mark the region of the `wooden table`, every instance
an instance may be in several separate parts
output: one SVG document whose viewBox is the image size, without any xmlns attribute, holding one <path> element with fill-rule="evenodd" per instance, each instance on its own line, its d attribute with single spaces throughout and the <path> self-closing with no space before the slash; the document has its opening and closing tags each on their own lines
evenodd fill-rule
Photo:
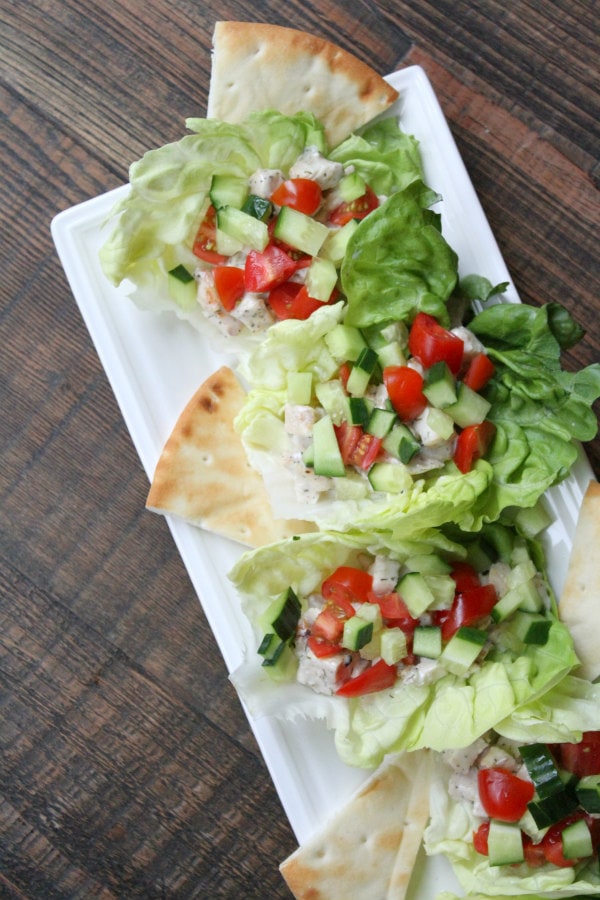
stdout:
<svg viewBox="0 0 600 900">
<path fill-rule="evenodd" d="M 185 116 L 204 115 L 210 71 L 210 37 L 216 18 L 248 18 L 248 4 L 117 0 L 32 0 L 27 4 L 2 0 L 2 203 L 0 348 L 1 446 L 0 487 L 0 897 L 37 898 L 272 898 L 289 896 L 276 867 L 296 844 L 202 611 L 163 519 L 144 510 L 147 481 L 50 240 L 50 220 L 57 212 L 125 182 L 129 163 L 150 148 L 182 136 Z M 336 0 L 325 4 L 254 4 L 252 17 L 313 31 L 356 53 L 383 73 L 414 63 L 424 66 L 436 90 L 520 294 L 527 303 L 562 302 L 589 331 L 565 359 L 568 369 L 600 360 L 598 257 L 599 95 L 597 7 L 593 0 L 444 2 Z M 596 474 L 600 475 L 600 440 L 586 447 Z"/>
</svg>

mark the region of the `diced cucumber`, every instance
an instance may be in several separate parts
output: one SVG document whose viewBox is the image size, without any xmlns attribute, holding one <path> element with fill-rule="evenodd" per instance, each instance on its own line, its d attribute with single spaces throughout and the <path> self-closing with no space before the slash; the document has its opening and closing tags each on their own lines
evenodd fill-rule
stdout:
<svg viewBox="0 0 600 900">
<path fill-rule="evenodd" d="M 408 471 L 402 463 L 384 462 L 380 462 L 372 465 L 368 473 L 368 478 L 373 490 L 388 493 L 396 494 L 410 489 L 414 480 Z"/>
<path fill-rule="evenodd" d="M 383 448 L 391 455 L 395 457 L 405 464 L 409 463 L 413 456 L 420 451 L 421 447 L 420 443 L 407 426 L 397 423 L 383 440 Z"/>
<path fill-rule="evenodd" d="M 515 560 L 515 554 L 518 548 L 514 547 L 510 558 L 515 562 L 508 577 L 508 583 L 511 588 L 529 581 L 537 574 L 535 565 L 528 555 L 517 563 Z"/>
<path fill-rule="evenodd" d="M 449 608 L 453 600 L 456 590 L 456 584 L 454 580 L 450 575 L 442 574 L 429 574 L 425 573 L 421 570 L 434 597 L 434 608 Z"/>
<path fill-rule="evenodd" d="M 542 609 L 541 598 L 533 580 L 532 578 L 529 581 L 520 583 L 509 589 L 498 601 L 494 606 L 491 613 L 493 620 L 498 623 L 504 621 L 518 609 L 536 612 Z M 536 597 L 541 601 L 537 604 Z"/>
<path fill-rule="evenodd" d="M 280 596 L 271 610 L 271 628 L 280 639 L 286 641 L 294 636 L 301 612 L 301 604 L 294 590 L 289 586 Z"/>
<path fill-rule="evenodd" d="M 358 425 L 362 427 L 366 427 L 370 419 L 372 411 L 372 404 L 363 397 L 348 397 L 349 417 L 349 422 L 353 425 Z"/>
<path fill-rule="evenodd" d="M 377 603 L 365 602 L 358 607 L 357 615 L 362 619 L 373 624 L 375 630 L 380 630 L 382 626 L 383 621 L 380 607 Z"/>
<path fill-rule="evenodd" d="M 391 628 L 382 630 L 380 641 L 380 650 L 382 659 L 389 665 L 394 665 L 407 656 L 408 650 L 406 636 L 400 628 Z"/>
<path fill-rule="evenodd" d="M 397 341 L 393 341 L 385 344 L 376 350 L 378 357 L 380 367 L 383 369 L 389 366 L 394 366 L 398 365 L 402 366 L 406 365 L 407 359 L 406 354 L 401 344 Z"/>
<path fill-rule="evenodd" d="M 397 416 L 395 412 L 379 408 L 374 408 L 371 413 L 366 428 L 367 431 L 377 437 L 383 439 L 391 430 L 393 426 L 397 421 Z"/>
<path fill-rule="evenodd" d="M 336 499 L 345 501 L 352 500 L 362 500 L 369 496 L 371 489 L 368 480 L 356 471 L 348 470 L 344 478 L 336 478 L 334 486 Z"/>
<path fill-rule="evenodd" d="M 576 794 L 580 804 L 589 814 L 600 814 L 600 774 L 592 774 L 594 775 L 583 776 L 578 782 L 576 788 Z"/>
<path fill-rule="evenodd" d="M 580 819 L 564 827 L 562 831 L 562 846 L 565 859 L 573 859 L 586 858 L 592 856 L 594 852 L 594 848 L 590 829 L 585 819 Z"/>
<path fill-rule="evenodd" d="M 453 674 L 460 675 L 464 674 L 476 660 L 486 642 L 486 633 L 477 629 L 467 626 L 462 626 L 450 639 L 442 652 L 440 660 L 447 670 Z"/>
<path fill-rule="evenodd" d="M 327 415 L 316 421 L 313 427 L 314 467 L 315 474 L 333 477 L 343 477 L 346 473 L 331 417 Z"/>
<path fill-rule="evenodd" d="M 377 365 L 377 354 L 370 347 L 365 347 L 361 352 L 353 366 L 347 381 L 346 387 L 349 394 L 356 396 L 364 396 L 366 390 Z"/>
<path fill-rule="evenodd" d="M 510 865 L 519 863 L 524 861 L 524 852 L 521 831 L 518 825 L 491 819 L 488 837 L 488 860 L 490 866 Z"/>
<path fill-rule="evenodd" d="M 338 274 L 334 264 L 329 260 L 315 256 L 312 261 L 306 274 L 305 283 L 309 296 L 322 302 L 327 302 L 331 296 L 337 282 Z"/>
<path fill-rule="evenodd" d="M 435 407 L 442 409 L 456 403 L 457 399 L 457 391 L 455 379 L 447 364 L 443 360 L 433 364 L 425 373 L 423 389 L 423 392 L 431 404 Z"/>
<path fill-rule="evenodd" d="M 277 635 L 272 632 L 265 635 L 257 651 L 263 658 L 262 666 L 275 666 L 281 657 L 287 645 L 287 642 L 277 637 Z"/>
<path fill-rule="evenodd" d="M 215 233 L 215 246 L 216 252 L 225 256 L 231 256 L 245 249 L 245 244 L 239 240 L 226 233 L 217 227 Z"/>
<path fill-rule="evenodd" d="M 197 302 L 197 286 L 193 275 L 188 271 L 186 267 L 181 264 L 168 271 L 168 293 L 172 300 L 183 310 L 188 311 L 194 308 Z"/>
<path fill-rule="evenodd" d="M 464 428 L 470 425 L 479 424 L 484 421 L 491 407 L 491 403 L 480 394 L 472 390 L 465 384 L 461 382 L 458 386 L 457 394 L 457 398 L 455 402 L 445 407 L 446 413 L 450 415 L 459 427 Z"/>
<path fill-rule="evenodd" d="M 350 362 L 355 362 L 366 345 L 365 341 L 359 329 L 342 323 L 337 323 L 324 337 L 325 343 L 329 351 L 335 360 L 339 362 L 349 361 Z"/>
<path fill-rule="evenodd" d="M 434 602 L 434 596 L 425 578 L 425 576 L 418 572 L 407 572 L 400 580 L 398 584 L 397 589 L 407 606 L 412 617 L 417 618 Z"/>
<path fill-rule="evenodd" d="M 373 623 L 366 621 L 359 616 L 355 615 L 345 621 L 341 643 L 346 648 L 353 651 L 357 651 L 370 642 L 373 636 Z"/>
<path fill-rule="evenodd" d="M 336 426 L 349 419 L 349 411 L 348 398 L 342 386 L 341 382 L 337 380 L 325 382 L 317 382 L 314 388 L 317 399 L 319 403 L 330 417 Z"/>
<path fill-rule="evenodd" d="M 374 630 L 374 632 L 371 640 L 360 649 L 360 655 L 363 659 L 374 660 L 381 657 L 381 639 L 383 632 Z"/>
<path fill-rule="evenodd" d="M 312 397 L 312 372 L 296 372 L 290 371 L 287 376 L 287 399 L 290 404 L 309 405 Z"/>
<path fill-rule="evenodd" d="M 241 207 L 242 211 L 255 218 L 267 223 L 273 211 L 273 205 L 271 201 L 262 197 L 250 194 Z"/>
<path fill-rule="evenodd" d="M 345 255 L 347 246 L 350 238 L 358 226 L 358 222 L 352 219 L 339 229 L 331 229 L 319 251 L 321 256 L 332 261 L 338 268 L 343 260 Z"/>
<path fill-rule="evenodd" d="M 552 523 L 553 519 L 550 513 L 546 507 L 542 498 L 532 507 L 519 509 L 515 517 L 515 524 L 524 535 L 532 539 L 537 536 Z"/>
<path fill-rule="evenodd" d="M 443 440 L 448 440 L 453 436 L 455 425 L 454 420 L 444 411 L 434 406 L 430 406 L 427 410 L 427 426 Z"/>
<path fill-rule="evenodd" d="M 406 560 L 405 564 L 408 569 L 420 572 L 425 576 L 448 575 L 452 569 L 451 565 L 436 553 L 422 554 L 411 556 Z M 455 586 L 453 579 L 452 581 L 453 586 Z"/>
<path fill-rule="evenodd" d="M 341 177 L 337 187 L 338 192 L 343 202 L 349 203 L 363 196 L 366 191 L 366 184 L 364 180 L 357 171 Z"/>
<path fill-rule="evenodd" d="M 519 746 L 519 752 L 537 792 L 538 797 L 542 799 L 553 794 L 564 792 L 564 786 L 559 769 L 547 745 L 540 743 Z"/>
<path fill-rule="evenodd" d="M 578 801 L 574 791 L 563 786 L 563 790 L 548 795 L 543 798 L 535 799 L 528 804 L 528 809 L 532 816 L 538 828 L 546 828 L 554 824 L 573 811 L 579 806 Z"/>
<path fill-rule="evenodd" d="M 283 207 L 278 216 L 273 233 L 274 237 L 291 247 L 311 256 L 316 256 L 329 233 L 327 226 L 305 214 L 290 207 Z"/>
<path fill-rule="evenodd" d="M 267 224 L 236 208 L 228 206 L 217 210 L 217 227 L 223 232 L 246 246 L 258 251 L 264 250 L 269 240 Z"/>
<path fill-rule="evenodd" d="M 400 321 L 395 320 L 386 324 L 378 324 L 367 326 L 362 329 L 364 337 L 367 342 L 373 349 L 378 350 L 387 344 L 394 342 L 399 343 L 401 347 L 406 348 L 408 341 L 408 331 L 406 325 Z"/>
<path fill-rule="evenodd" d="M 413 638 L 413 652 L 415 655 L 433 659 L 437 659 L 441 655 L 442 649 L 442 635 L 440 627 L 432 625 L 415 626 Z"/>
<path fill-rule="evenodd" d="M 535 613 L 524 612 L 519 610 L 515 614 L 512 627 L 518 638 L 526 644 L 531 644 L 541 646 L 545 645 L 547 642 L 552 623 L 548 617 Z"/>
<path fill-rule="evenodd" d="M 218 210 L 223 207 L 231 206 L 240 210 L 248 197 L 248 184 L 247 179 L 231 175 L 217 174 L 212 177 L 209 195 L 212 205 Z"/>
</svg>

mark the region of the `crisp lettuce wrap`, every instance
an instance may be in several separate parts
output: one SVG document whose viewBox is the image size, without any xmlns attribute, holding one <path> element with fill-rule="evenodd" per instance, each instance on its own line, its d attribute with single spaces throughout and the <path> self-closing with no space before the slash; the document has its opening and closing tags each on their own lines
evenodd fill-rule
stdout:
<svg viewBox="0 0 600 900">
<path fill-rule="evenodd" d="M 400 539 L 392 533 L 314 533 L 249 552 L 242 557 L 229 575 L 241 598 L 244 611 L 255 630 L 255 645 L 247 648 L 246 661 L 231 678 L 253 715 L 274 715 L 291 719 L 304 716 L 323 718 L 334 731 L 337 749 L 344 763 L 368 768 L 377 766 L 387 752 L 428 747 L 436 749 L 465 746 L 524 705 L 534 702 L 565 676 L 577 662 L 568 631 L 554 616 L 554 603 L 544 578 L 533 561 L 540 549 L 530 552 L 530 544 L 508 527 L 498 525 L 463 543 L 439 530 L 428 529 Z M 345 646 L 346 637 L 327 631 L 331 625 L 329 602 L 338 607 L 340 569 L 363 570 L 361 578 L 370 578 L 371 594 L 353 594 L 355 605 L 337 616 L 362 628 L 363 619 L 375 622 L 369 640 L 356 651 Z M 280 641 L 273 637 L 273 616 L 290 589 L 296 614 L 292 630 Z M 453 638 L 468 621 L 473 627 L 478 648 L 469 647 L 469 658 L 453 662 Z M 522 629 L 531 616 L 513 603 L 527 606 L 533 598 L 544 632 L 539 642 L 527 642 Z M 479 567 L 471 596 L 475 604 L 471 619 L 464 609 L 466 585 L 457 580 L 460 562 L 470 570 Z M 415 654 L 415 633 L 438 640 L 437 648 Z M 425 594 L 411 596 L 416 584 L 425 584 Z M 407 643 L 390 654 L 388 648 L 404 639 Z M 276 663 L 260 654 L 270 653 L 277 650 Z M 374 680 L 365 694 L 361 688 L 372 675 Z M 383 687 L 372 687 L 382 675 L 386 679 Z"/>
<path fill-rule="evenodd" d="M 598 896 L 600 892 L 600 870 L 598 864 L 598 817 L 585 812 L 578 798 L 577 787 L 582 772 L 594 769 L 594 762 L 585 750 L 593 739 L 598 745 L 600 722 L 600 686 L 568 676 L 536 703 L 521 708 L 514 716 L 523 727 L 507 725 L 511 739 L 494 732 L 459 754 L 443 753 L 437 759 L 431 795 L 431 818 L 424 838 L 426 851 L 430 855 L 441 853 L 448 857 L 467 897 L 515 897 L 556 898 L 582 896 Z M 515 822 L 508 826 L 521 831 L 525 859 L 520 862 L 497 864 L 488 854 L 489 810 L 500 816 L 504 806 L 505 823 L 510 817 Z M 560 836 L 564 827 L 581 818 L 590 826 L 592 838 L 590 855 L 572 860 L 565 856 Z M 552 808 L 554 822 L 548 825 L 538 824 L 532 813 L 539 799 L 537 780 L 549 792 L 548 759 L 555 762 L 561 776 L 557 782 L 557 800 Z M 520 783 L 529 784 L 532 799 L 524 809 L 527 794 L 519 802 L 507 787 L 503 795 L 484 793 L 499 770 L 499 779 L 517 777 Z M 523 763 L 523 751 L 529 749 L 527 768 Z M 533 734 L 526 725 L 527 721 L 536 723 Z M 483 785 L 477 780 L 479 771 L 484 775 Z M 593 752 L 597 768 L 598 752 Z M 547 721 L 540 716 L 550 712 Z M 544 772 L 538 767 L 543 760 Z"/>
</svg>

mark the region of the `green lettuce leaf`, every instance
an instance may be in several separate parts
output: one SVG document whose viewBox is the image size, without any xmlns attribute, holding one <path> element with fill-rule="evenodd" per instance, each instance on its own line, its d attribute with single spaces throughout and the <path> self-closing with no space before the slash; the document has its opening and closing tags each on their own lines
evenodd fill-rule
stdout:
<svg viewBox="0 0 600 900">
<path fill-rule="evenodd" d="M 400 130 L 395 119 L 388 117 L 363 129 L 360 134 L 353 134 L 335 148 L 329 155 L 332 160 L 342 163 L 345 168 L 352 167 L 378 195 L 389 195 L 406 187 L 414 181 L 423 180 L 423 172 L 418 140 Z"/>
<path fill-rule="evenodd" d="M 447 302 L 457 283 L 457 256 L 441 235 L 439 216 L 427 208 L 440 198 L 420 181 L 414 181 L 404 189 L 394 194 L 361 222 L 350 239 L 341 269 L 341 283 L 348 302 L 346 323 L 362 327 L 393 320 L 411 321 L 419 311 L 429 313 L 444 323 L 448 322 Z"/>
</svg>

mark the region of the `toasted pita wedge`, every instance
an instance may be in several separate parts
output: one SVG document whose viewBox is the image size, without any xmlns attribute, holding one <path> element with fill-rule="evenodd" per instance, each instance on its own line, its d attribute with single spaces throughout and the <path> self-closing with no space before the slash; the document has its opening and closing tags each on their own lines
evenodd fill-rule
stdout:
<svg viewBox="0 0 600 900">
<path fill-rule="evenodd" d="M 428 750 L 391 757 L 385 761 L 350 800 L 329 819 L 319 831 L 281 864 L 280 871 L 297 900 L 404 900 L 429 815 L 429 792 L 431 780 L 431 756 Z"/>
<path fill-rule="evenodd" d="M 145 506 L 152 511 L 176 516 L 202 528 L 255 548 L 315 528 L 307 523 L 272 519 L 268 498 L 261 478 L 249 464 L 239 438 L 233 427 L 233 420 L 244 402 L 245 392 L 231 369 L 224 366 L 208 378 L 193 396 L 180 415 L 158 461 Z"/>
<path fill-rule="evenodd" d="M 597 625 L 600 614 L 600 565 L 597 554 L 600 546 L 600 483 L 591 480 L 584 495 L 575 532 L 566 580 L 559 604 L 559 617 L 570 630 L 581 666 L 576 672 L 591 682 L 600 677 L 600 658 Z"/>
<path fill-rule="evenodd" d="M 216 23 L 213 38 L 213 56 L 207 112 L 208 117 L 234 123 L 242 122 L 252 110 L 275 109 L 284 114 L 294 114 L 302 110 L 313 113 L 323 123 L 329 143 L 333 147 L 355 130 L 388 108 L 398 98 L 398 93 L 379 75 L 366 64 L 330 42 L 298 30 L 269 24 L 221 21 Z"/>
</svg>

